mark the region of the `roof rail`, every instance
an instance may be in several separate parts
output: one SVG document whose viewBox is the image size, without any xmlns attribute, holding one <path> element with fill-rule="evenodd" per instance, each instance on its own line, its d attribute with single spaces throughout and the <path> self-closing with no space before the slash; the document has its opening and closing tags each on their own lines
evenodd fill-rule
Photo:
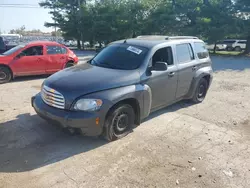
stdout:
<svg viewBox="0 0 250 188">
<path fill-rule="evenodd" d="M 158 39 L 165 40 L 169 37 L 168 36 L 158 35 L 140 35 L 142 36 L 138 36 L 135 38 L 142 39 Z"/>
<path fill-rule="evenodd" d="M 165 39 L 167 40 L 171 40 L 184 39 L 198 39 L 198 37 L 192 36 L 170 36 Z"/>
<path fill-rule="evenodd" d="M 155 35 L 141 35 L 143 36 L 139 36 L 135 38 L 142 39 L 151 39 L 166 40 L 171 40 L 186 39 L 198 39 L 198 37 L 190 36 L 171 36 Z"/>
</svg>

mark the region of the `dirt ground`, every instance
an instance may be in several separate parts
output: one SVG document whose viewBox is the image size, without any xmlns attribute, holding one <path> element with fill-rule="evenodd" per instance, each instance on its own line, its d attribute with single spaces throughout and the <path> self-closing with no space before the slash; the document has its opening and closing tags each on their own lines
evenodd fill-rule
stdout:
<svg viewBox="0 0 250 188">
<path fill-rule="evenodd" d="M 250 70 L 242 68 L 231 70 L 226 70 L 218 66 L 215 71 L 213 83 L 204 102 L 198 105 L 182 102 L 154 113 L 125 138 L 111 143 L 106 142 L 97 138 L 89 138 L 78 135 L 70 135 L 59 128 L 47 123 L 36 115 L 30 104 L 30 97 L 39 92 L 44 77 L 36 77 L 20 78 L 11 83 L 0 85 L 0 187 L 26 188 L 37 187 L 51 187 L 55 188 L 74 187 L 87 187 L 91 188 L 98 187 L 112 188 L 119 187 L 160 187 L 173 188 L 250 188 L 250 182 L 250 81 Z"/>
</svg>

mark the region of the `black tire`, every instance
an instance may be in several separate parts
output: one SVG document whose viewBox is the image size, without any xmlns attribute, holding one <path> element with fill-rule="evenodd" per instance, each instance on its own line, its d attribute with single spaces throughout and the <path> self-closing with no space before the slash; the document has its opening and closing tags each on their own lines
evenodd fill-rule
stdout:
<svg viewBox="0 0 250 188">
<path fill-rule="evenodd" d="M 199 82 L 196 88 L 195 93 L 192 99 L 193 102 L 195 103 L 199 103 L 203 102 L 203 101 L 205 98 L 207 93 L 208 87 L 208 83 L 206 79 L 204 78 L 202 78 Z"/>
<path fill-rule="evenodd" d="M 71 62 L 66 63 L 65 68 L 68 68 L 74 66 L 74 62 L 70 61 Z"/>
<path fill-rule="evenodd" d="M 102 135 L 102 137 L 108 141 L 113 141 L 121 138 L 124 137 L 130 133 L 133 127 L 135 120 L 135 114 L 134 110 L 131 105 L 125 104 L 121 104 L 116 107 L 110 112 L 105 122 L 104 129 Z"/>
<path fill-rule="evenodd" d="M 234 50 L 238 52 L 241 52 L 242 50 L 240 46 L 237 46 L 237 48 L 236 46 Z"/>
<path fill-rule="evenodd" d="M 7 83 L 8 82 L 12 79 L 12 75 L 10 70 L 6 67 L 1 67 L 0 65 L 0 84 Z"/>
</svg>

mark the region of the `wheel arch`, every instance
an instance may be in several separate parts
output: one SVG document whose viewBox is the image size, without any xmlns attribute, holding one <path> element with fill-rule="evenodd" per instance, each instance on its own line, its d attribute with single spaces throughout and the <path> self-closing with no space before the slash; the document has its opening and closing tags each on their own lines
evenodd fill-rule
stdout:
<svg viewBox="0 0 250 188">
<path fill-rule="evenodd" d="M 69 59 L 68 60 L 65 64 L 64 62 L 63 68 L 65 68 L 68 63 L 74 63 L 72 64 L 76 63 L 73 61 L 75 60 Z"/>
<path fill-rule="evenodd" d="M 125 104 L 126 104 L 130 105 L 133 109 L 135 113 L 135 124 L 138 125 L 140 124 L 140 113 L 141 113 L 139 101 L 137 99 L 133 98 L 128 98 L 121 100 L 113 105 L 108 111 L 105 117 L 105 121 L 111 113 L 119 106 Z"/>
<path fill-rule="evenodd" d="M 199 74 L 197 74 L 197 75 L 193 80 L 190 87 L 189 91 L 185 98 L 188 99 L 192 98 L 195 92 L 195 90 L 197 86 L 197 85 L 202 78 L 206 79 L 206 80 L 208 84 L 208 89 L 211 84 L 213 76 L 212 75 L 210 72 L 203 72 Z"/>
<path fill-rule="evenodd" d="M 9 69 L 9 70 L 11 73 L 11 78 L 13 79 L 14 78 L 14 74 L 12 70 L 8 65 L 4 64 L 1 64 L 0 62 L 0 67 L 4 67 L 8 69 Z"/>
</svg>

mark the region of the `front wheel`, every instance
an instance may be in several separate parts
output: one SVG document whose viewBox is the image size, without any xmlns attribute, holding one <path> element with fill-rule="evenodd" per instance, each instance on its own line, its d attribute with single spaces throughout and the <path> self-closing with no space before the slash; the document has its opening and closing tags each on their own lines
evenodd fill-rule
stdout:
<svg viewBox="0 0 250 188">
<path fill-rule="evenodd" d="M 196 103 L 200 103 L 204 100 L 207 93 L 208 85 L 208 83 L 206 79 L 202 78 L 199 82 L 195 91 L 195 93 L 192 99 L 192 101 Z"/>
<path fill-rule="evenodd" d="M 10 70 L 8 68 L 4 67 L 0 67 L 0 84 L 6 83 L 10 81 L 12 77 L 11 74 Z"/>
<path fill-rule="evenodd" d="M 135 114 L 134 110 L 131 105 L 125 104 L 123 104 L 118 106 L 113 110 L 111 112 L 108 116 L 105 123 L 103 132 L 102 136 L 107 140 L 109 141 L 113 141 L 117 139 L 119 139 L 127 135 L 131 130 L 134 124 L 135 120 Z"/>
</svg>

